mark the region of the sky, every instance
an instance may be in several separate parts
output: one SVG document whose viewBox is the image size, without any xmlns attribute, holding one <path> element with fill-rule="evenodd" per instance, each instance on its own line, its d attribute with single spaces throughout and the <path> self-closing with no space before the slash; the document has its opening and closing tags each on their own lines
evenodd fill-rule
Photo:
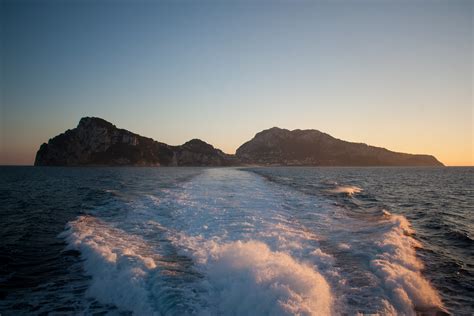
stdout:
<svg viewBox="0 0 474 316">
<path fill-rule="evenodd" d="M 318 129 L 340 139 L 371 144 L 402 152 L 433 154 L 446 165 L 474 165 L 473 96 L 473 2 L 452 0 L 376 1 L 351 0 L 309 1 L 129 1 L 96 0 L 42 1 L 2 0 L 0 6 L 0 164 L 33 164 L 36 152 L 41 144 L 54 136 L 77 126 L 80 118 L 86 116 L 102 117 L 120 127 L 171 145 L 181 144 L 193 138 L 199 138 L 230 154 L 259 131 L 275 126 L 290 129 Z"/>
</svg>

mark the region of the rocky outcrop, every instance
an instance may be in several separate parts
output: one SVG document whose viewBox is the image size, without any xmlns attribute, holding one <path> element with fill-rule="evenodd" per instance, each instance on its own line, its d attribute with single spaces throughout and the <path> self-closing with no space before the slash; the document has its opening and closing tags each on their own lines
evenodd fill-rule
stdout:
<svg viewBox="0 0 474 316">
<path fill-rule="evenodd" d="M 81 119 L 77 127 L 53 138 L 41 146 L 36 155 L 35 166 L 71 166 L 94 165 L 161 166 L 222 166 L 234 164 L 233 158 L 203 141 L 195 139 L 188 142 L 181 146 L 171 146 L 117 127 L 111 123 L 99 118 L 87 117 Z"/>
<path fill-rule="evenodd" d="M 86 117 L 81 119 L 77 127 L 53 138 L 47 143 L 42 144 L 36 155 L 35 166 L 82 166 L 91 165 L 130 166 L 215 166 L 260 165 L 337 166 L 443 166 L 440 162 L 430 155 L 416 155 L 393 152 L 383 148 L 343 141 L 316 130 L 295 130 L 291 131 L 274 127 L 256 134 L 254 138 L 238 148 L 235 155 L 229 155 L 198 139 L 193 139 L 180 146 L 171 146 L 117 127 L 101 118 Z"/>
<path fill-rule="evenodd" d="M 244 163 L 262 165 L 298 165 L 321 166 L 440 166 L 444 165 L 431 155 L 417 155 L 393 152 L 383 148 L 371 146 L 361 143 L 353 143 L 337 139 L 329 135 L 316 130 L 288 130 L 275 127 L 256 134 L 254 138 L 241 146 L 237 149 L 236 156 Z"/>
</svg>

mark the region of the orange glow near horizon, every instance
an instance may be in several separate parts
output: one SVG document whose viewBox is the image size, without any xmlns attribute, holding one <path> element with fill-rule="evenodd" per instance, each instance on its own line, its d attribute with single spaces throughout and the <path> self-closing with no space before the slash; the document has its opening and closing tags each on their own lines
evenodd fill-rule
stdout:
<svg viewBox="0 0 474 316">
<path fill-rule="evenodd" d="M 140 4 L 106 5 L 84 2 L 69 6 L 54 2 L 47 5 L 25 4 L 9 1 L 0 11 L 2 23 L 2 64 L 0 80 L 0 164 L 32 164 L 37 150 L 44 141 L 76 126 L 80 118 L 86 116 L 100 117 L 124 129 L 172 145 L 179 145 L 193 138 L 198 138 L 230 154 L 258 132 L 275 126 L 290 129 L 316 129 L 346 141 L 361 142 L 399 152 L 432 155 L 446 165 L 474 165 L 473 102 L 473 1 L 402 1 L 338 1 L 264 2 L 257 4 L 239 1 L 217 5 L 208 2 L 199 10 L 185 4 L 177 5 L 162 1 L 152 1 Z"/>
<path fill-rule="evenodd" d="M 474 147 L 469 142 L 469 138 L 464 145 L 462 140 L 458 140 L 454 142 L 438 139 L 438 142 L 423 143 L 414 137 L 405 141 L 391 138 L 386 135 L 380 135 L 377 137 L 372 137 L 372 142 L 366 139 L 352 137 L 346 138 L 335 135 L 328 132 L 332 136 L 347 141 L 361 143 L 366 143 L 369 145 L 386 148 L 392 151 L 415 154 L 426 154 L 435 156 L 441 162 L 447 166 L 474 166 Z M 0 165 L 32 165 L 34 162 L 35 154 L 41 144 L 56 135 L 51 135 L 36 142 L 32 141 L 25 143 L 3 143 L 0 152 Z M 249 133 L 243 137 L 235 133 L 227 137 L 224 133 L 214 133 L 212 140 L 201 138 L 203 140 L 229 154 L 235 154 L 236 149 L 245 142 L 251 139 L 258 131 Z M 193 138 L 200 138 L 202 137 L 190 136 L 178 142 L 174 142 L 158 137 L 151 137 L 157 140 L 167 143 L 171 145 L 179 145 Z M 150 137 L 150 135 L 140 134 L 143 136 Z M 446 142 L 449 146 L 445 146 Z"/>
</svg>

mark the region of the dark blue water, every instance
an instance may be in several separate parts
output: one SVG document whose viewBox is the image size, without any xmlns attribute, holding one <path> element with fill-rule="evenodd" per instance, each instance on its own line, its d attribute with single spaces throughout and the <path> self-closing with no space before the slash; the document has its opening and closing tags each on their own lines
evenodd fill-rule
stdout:
<svg viewBox="0 0 474 316">
<path fill-rule="evenodd" d="M 343 194 L 329 197 L 351 213 L 365 213 L 385 209 L 396 214 L 401 214 L 408 219 L 415 231 L 414 238 L 422 242 L 422 247 L 416 251 L 425 265 L 424 275 L 429 279 L 441 295 L 444 303 L 453 314 L 473 315 L 474 309 L 474 168 L 266 168 L 253 171 L 273 181 L 308 194 L 322 195 L 335 185 L 363 187 L 361 192 L 352 196 Z"/>
<path fill-rule="evenodd" d="M 458 315 L 473 315 L 474 285 L 474 168 L 263 168 L 247 169 L 219 168 L 68 168 L 0 167 L 0 314 L 5 315 L 42 314 L 135 314 L 139 315 L 228 314 L 306 315 L 371 313 L 411 315 L 449 312 Z"/>
</svg>

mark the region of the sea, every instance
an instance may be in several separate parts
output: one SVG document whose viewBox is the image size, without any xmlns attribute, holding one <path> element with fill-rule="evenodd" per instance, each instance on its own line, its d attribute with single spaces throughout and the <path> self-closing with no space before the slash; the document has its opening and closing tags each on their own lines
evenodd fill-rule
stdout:
<svg viewBox="0 0 474 316">
<path fill-rule="evenodd" d="M 431 168 L 268 167 L 248 168 L 228 168 L 0 167 L 0 315 L 9 315 L 474 315 L 474 168 L 449 167 Z"/>
</svg>

